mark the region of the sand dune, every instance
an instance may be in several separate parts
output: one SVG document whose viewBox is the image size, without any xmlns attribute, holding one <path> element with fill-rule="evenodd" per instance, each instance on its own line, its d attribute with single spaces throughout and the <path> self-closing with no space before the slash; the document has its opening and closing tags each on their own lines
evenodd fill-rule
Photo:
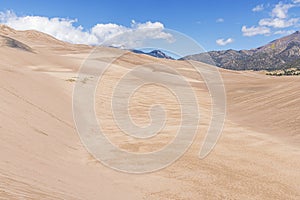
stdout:
<svg viewBox="0 0 300 200">
<path fill-rule="evenodd" d="M 129 109 L 135 122 L 140 126 L 149 124 L 148 107 L 154 103 L 166 104 L 166 114 L 170 119 L 161 135 L 149 140 L 137 140 L 123 135 L 113 122 L 113 118 L 108 108 L 111 89 L 120 77 L 138 65 L 144 65 L 148 63 L 157 63 L 167 65 L 177 70 L 189 80 L 199 100 L 199 107 L 202 115 L 197 135 L 190 149 L 178 160 L 170 166 L 157 172 L 140 175 L 133 175 L 119 172 L 104 166 L 90 155 L 81 142 L 76 130 L 72 114 L 72 92 L 80 65 L 94 48 L 88 46 L 68 44 L 36 31 L 17 31 L 1 25 L 0 30 L 1 38 L 8 39 L 31 49 L 33 51 L 25 51 L 3 42 L 0 48 L 0 122 L 0 199 L 299 199 L 300 193 L 300 150 L 299 145 L 300 113 L 300 77 L 270 77 L 258 72 L 240 72 L 220 70 L 225 84 L 227 99 L 227 117 L 222 135 L 215 148 L 205 159 L 198 159 L 199 150 L 204 139 L 211 114 L 211 99 L 202 77 L 193 72 L 186 61 L 177 61 L 158 59 L 148 56 L 135 54 L 118 49 L 102 47 L 98 49 L 94 59 L 105 64 L 114 55 L 120 53 L 125 54 L 105 73 L 96 93 L 96 113 L 98 118 L 103 120 L 103 127 L 108 138 L 121 148 L 133 152 L 148 152 L 161 148 L 175 137 L 174 131 L 180 124 L 180 110 L 175 98 L 164 89 L 151 86 L 132 97 Z M 171 82 L 175 75 L 171 71 L 157 67 L 147 67 L 133 75 L 130 83 L 148 76 L 166 77 Z M 205 64 L 194 62 L 200 68 Z"/>
</svg>

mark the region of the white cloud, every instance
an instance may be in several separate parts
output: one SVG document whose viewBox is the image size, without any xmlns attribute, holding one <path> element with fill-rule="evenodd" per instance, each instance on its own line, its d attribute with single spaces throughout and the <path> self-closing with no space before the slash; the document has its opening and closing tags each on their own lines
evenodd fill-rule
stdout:
<svg viewBox="0 0 300 200">
<path fill-rule="evenodd" d="M 300 6 L 296 3 L 300 3 L 300 0 L 290 0 L 290 3 L 286 3 L 280 2 L 275 5 L 269 14 L 269 17 L 267 18 L 260 19 L 257 26 L 252 26 L 248 28 L 245 26 L 242 27 L 242 31 L 244 36 L 266 35 L 271 35 L 271 30 L 273 34 L 283 34 L 290 33 L 290 31 L 286 30 L 273 30 L 275 29 L 293 27 L 295 28 L 300 26 L 299 25 L 300 17 L 296 17 L 292 18 L 289 17 L 289 11 L 291 8 Z M 265 4 L 266 5 L 260 4 L 262 5 L 258 5 L 252 9 L 253 12 L 257 12 L 267 8 L 271 5 Z"/>
<path fill-rule="evenodd" d="M 265 18 L 267 19 L 262 19 L 259 21 L 259 25 L 262 26 L 268 26 L 276 28 L 284 28 L 292 26 L 296 24 L 299 20 L 299 18 L 292 18 L 287 20 L 278 18 Z"/>
<path fill-rule="evenodd" d="M 296 5 L 290 4 L 285 4 L 281 2 L 277 3 L 279 4 L 276 4 L 272 11 L 271 16 L 272 14 L 272 17 L 280 18 L 282 19 L 287 18 L 287 14 L 290 8 L 294 7 Z"/>
<path fill-rule="evenodd" d="M 280 30 L 273 33 L 276 35 L 289 35 L 295 32 L 295 30 Z"/>
<path fill-rule="evenodd" d="M 223 18 L 219 18 L 215 21 L 218 23 L 220 23 L 224 22 L 224 19 Z"/>
<path fill-rule="evenodd" d="M 226 40 L 223 38 L 219 39 L 217 39 L 216 42 L 219 46 L 224 46 L 233 42 L 234 40 L 231 38 L 226 39 Z"/>
<path fill-rule="evenodd" d="M 0 12 L 0 22 L 18 30 L 27 30 L 31 29 L 40 31 L 56 37 L 56 38 L 67 42 L 79 44 L 99 45 L 101 44 L 127 48 L 134 48 L 142 44 L 144 40 L 155 39 L 161 39 L 169 41 L 173 41 L 172 35 L 164 31 L 164 25 L 159 22 L 136 23 L 133 19 L 130 27 L 126 27 L 121 25 L 109 23 L 107 24 L 97 24 L 89 30 L 85 30 L 82 26 L 75 26 L 76 19 L 52 18 L 37 16 L 18 16 L 10 10 L 5 12 Z"/>
<path fill-rule="evenodd" d="M 249 36 L 249 37 L 257 35 L 269 35 L 270 33 L 270 28 L 261 26 L 256 26 L 258 27 L 253 26 L 248 28 L 245 26 L 244 27 L 243 25 L 242 30 L 244 36 Z"/>
<path fill-rule="evenodd" d="M 259 5 L 258 5 L 251 10 L 254 12 L 259 12 L 263 10 L 264 10 L 264 6 L 265 5 L 261 4 Z"/>
</svg>

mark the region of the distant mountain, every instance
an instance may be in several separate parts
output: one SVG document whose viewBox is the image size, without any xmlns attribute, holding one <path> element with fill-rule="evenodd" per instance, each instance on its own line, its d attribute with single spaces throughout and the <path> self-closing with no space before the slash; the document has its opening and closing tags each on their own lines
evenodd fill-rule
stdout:
<svg viewBox="0 0 300 200">
<path fill-rule="evenodd" d="M 130 50 L 133 52 L 139 54 L 143 54 L 152 56 L 157 58 L 161 58 L 170 59 L 174 60 L 175 59 L 167 55 L 163 52 L 159 50 L 154 50 L 150 52 L 147 53 L 143 51 L 139 50 Z"/>
<path fill-rule="evenodd" d="M 182 58 L 180 59 L 187 60 L 194 60 L 199 61 L 210 64 L 213 64 L 219 67 L 236 70 L 273 70 L 290 68 L 294 67 L 300 69 L 300 32 L 296 30 L 296 32 L 292 34 L 273 41 L 266 45 L 255 49 L 247 50 L 243 50 L 237 51 L 232 49 L 223 51 L 210 51 L 210 52 L 191 55 Z"/>
</svg>

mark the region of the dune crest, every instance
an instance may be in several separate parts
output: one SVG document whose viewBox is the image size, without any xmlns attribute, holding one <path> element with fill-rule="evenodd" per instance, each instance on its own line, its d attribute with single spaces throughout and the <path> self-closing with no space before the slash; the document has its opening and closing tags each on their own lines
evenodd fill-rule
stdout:
<svg viewBox="0 0 300 200">
<path fill-rule="evenodd" d="M 245 71 L 241 72 L 220 69 L 225 85 L 228 102 L 225 126 L 221 137 L 211 154 L 201 161 L 199 157 L 199 149 L 203 142 L 210 117 L 211 101 L 208 91 L 202 78 L 194 74 L 188 67 L 187 61 L 159 59 L 114 48 L 100 47 L 94 59 L 104 64 L 113 56 L 119 53 L 124 54 L 105 75 L 103 85 L 96 91 L 96 113 L 99 118 L 104 118 L 104 125 L 108 138 L 122 149 L 134 152 L 142 152 L 153 151 L 160 148 L 171 140 L 180 121 L 180 115 L 175 98 L 164 90 L 149 86 L 148 90 L 135 95 L 130 103 L 130 111 L 138 124 L 143 125 L 149 123 L 147 108 L 160 96 L 159 102 L 166 103 L 167 114 L 170 118 L 167 128 L 158 138 L 144 141 L 136 140 L 123 135 L 113 123 L 110 111 L 105 109 L 114 83 L 124 74 L 140 64 L 155 63 L 167 65 L 179 71 L 189 80 L 199 100 L 201 119 L 196 137 L 188 151 L 178 160 L 170 166 L 157 172 L 141 175 L 132 175 L 115 171 L 103 165 L 89 154 L 80 140 L 75 127 L 72 114 L 72 89 L 77 80 L 77 73 L 84 59 L 88 57 L 93 48 L 85 45 L 75 45 L 59 41 L 45 34 L 34 31 L 17 31 L 1 24 L 0 28 L 1 42 L 7 44 L 0 47 L 0 171 L 0 199 L 180 199 L 298 199 L 300 195 L 300 157 L 299 139 L 300 77 L 270 77 L 258 72 Z M 151 74 L 158 77 L 167 77 L 171 82 L 175 75 L 166 70 L 146 67 L 131 78 L 132 83 Z M 206 64 L 193 62 L 198 67 L 202 67 Z M 156 95 L 149 96 L 149 91 Z M 92 66 L 91 70 L 98 70 Z"/>
</svg>

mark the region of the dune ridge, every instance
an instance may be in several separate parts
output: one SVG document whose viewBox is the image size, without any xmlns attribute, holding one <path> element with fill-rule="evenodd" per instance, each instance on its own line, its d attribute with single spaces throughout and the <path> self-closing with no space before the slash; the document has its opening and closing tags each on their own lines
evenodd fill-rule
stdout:
<svg viewBox="0 0 300 200">
<path fill-rule="evenodd" d="M 109 47 L 98 47 L 95 59 L 105 64 L 109 58 L 120 52 L 124 54 L 104 76 L 103 90 L 97 90 L 96 103 L 97 116 L 104 119 L 104 127 L 109 138 L 121 148 L 134 152 L 152 151 L 165 145 L 174 137 L 174 131 L 178 125 L 179 116 L 174 99 L 162 90 L 149 86 L 149 91 L 154 91 L 156 96 L 161 96 L 160 101 L 168 103 L 167 112 L 171 120 L 165 132 L 156 139 L 141 142 L 122 136 L 111 120 L 108 110 L 103 109 L 110 94 L 110 89 L 118 78 L 138 64 L 153 63 L 165 64 L 181 72 L 191 83 L 199 99 L 199 105 L 202 116 L 197 135 L 190 149 L 177 161 L 170 166 L 157 172 L 141 175 L 132 175 L 115 171 L 103 165 L 89 154 L 81 142 L 75 127 L 72 114 L 72 92 L 80 65 L 94 48 L 86 45 L 75 45 L 59 41 L 45 34 L 34 31 L 17 31 L 1 24 L 0 34 L 24 45 L 35 53 L 5 46 L 0 46 L 0 133 L 0 199 L 209 199 L 298 199 L 300 195 L 300 182 L 299 139 L 300 77 L 270 77 L 258 72 L 245 71 L 241 72 L 220 69 L 225 85 L 228 103 L 226 121 L 222 135 L 215 148 L 203 161 L 198 158 L 199 149 L 204 139 L 210 117 L 211 99 L 202 78 L 189 69 L 187 61 L 178 61 L 159 59 Z M 140 125 L 148 124 L 149 117 L 144 114 L 146 109 L 156 99 L 147 96 L 146 90 L 139 95 L 133 97 L 130 108 L 132 115 Z M 172 78 L 173 74 L 159 69 L 146 69 L 132 78 L 132 82 L 147 75 L 147 70 Z M 206 64 L 193 62 L 198 68 Z"/>
</svg>

